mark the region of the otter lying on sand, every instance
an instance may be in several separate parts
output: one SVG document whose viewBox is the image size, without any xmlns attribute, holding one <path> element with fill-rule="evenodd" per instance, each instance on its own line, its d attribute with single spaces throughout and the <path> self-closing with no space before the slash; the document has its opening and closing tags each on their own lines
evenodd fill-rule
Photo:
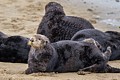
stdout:
<svg viewBox="0 0 120 80">
<path fill-rule="evenodd" d="M 2 31 L 0 34 L 0 61 L 4 62 L 8 62 L 21 63 L 27 63 L 29 50 L 30 50 L 30 46 L 27 45 L 27 43 L 29 39 L 21 36 L 12 36 L 8 37 L 7 35 L 3 35 L 4 33 L 2 35 Z"/>
<path fill-rule="evenodd" d="M 37 34 L 42 34 L 48 37 L 52 43 L 53 42 L 54 42 L 62 40 L 70 40 L 73 35 L 78 31 L 84 29 L 94 29 L 94 28 L 90 22 L 85 19 L 79 17 L 71 16 L 66 16 L 62 6 L 58 3 L 54 2 L 49 2 L 45 7 L 45 14 L 39 25 L 37 32 Z"/>
<path fill-rule="evenodd" d="M 27 74 L 41 72 L 69 72 L 82 71 L 99 72 L 117 73 L 119 73 L 120 71 L 120 69 L 114 68 L 108 65 L 107 63 L 111 54 L 111 50 L 110 47 L 107 47 L 107 49 L 104 53 L 99 49 L 99 45 L 95 40 L 90 38 L 91 39 L 86 39 L 80 42 L 76 41 L 65 40 L 56 42 L 54 43 L 50 43 L 49 39 L 45 36 L 40 34 L 36 34 L 38 35 L 35 35 L 30 39 L 29 44 L 31 45 L 31 49 L 29 53 L 28 64 L 28 69 L 24 72 Z"/>
<path fill-rule="evenodd" d="M 120 32 L 110 31 L 103 32 L 99 30 L 93 29 L 85 29 L 80 31 L 79 31 L 75 34 L 74 35 L 71 39 L 71 40 L 76 41 L 81 41 L 88 38 L 92 38 L 98 42 L 102 47 L 102 49 L 104 52 L 109 45 L 111 48 L 112 54 L 110 58 L 110 60 L 115 60 L 120 59 Z"/>
</svg>

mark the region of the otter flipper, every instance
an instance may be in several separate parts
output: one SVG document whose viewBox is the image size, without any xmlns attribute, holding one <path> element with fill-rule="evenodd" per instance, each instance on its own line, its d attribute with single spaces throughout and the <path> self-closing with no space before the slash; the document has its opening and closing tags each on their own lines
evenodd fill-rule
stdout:
<svg viewBox="0 0 120 80">
<path fill-rule="evenodd" d="M 79 70 L 79 74 L 81 71 L 86 71 L 98 73 L 120 73 L 120 68 L 116 68 L 109 66 L 111 65 L 105 64 L 95 64 L 93 65 Z"/>
</svg>

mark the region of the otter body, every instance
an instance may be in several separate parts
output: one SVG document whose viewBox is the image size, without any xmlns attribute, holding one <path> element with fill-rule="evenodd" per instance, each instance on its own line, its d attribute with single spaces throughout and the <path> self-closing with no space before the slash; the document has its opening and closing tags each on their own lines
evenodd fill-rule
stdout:
<svg viewBox="0 0 120 80">
<path fill-rule="evenodd" d="M 102 50 L 105 51 L 108 46 L 110 46 L 112 51 L 112 56 L 111 54 L 110 60 L 115 60 L 120 59 L 120 33 L 118 32 L 112 31 L 108 31 L 104 32 L 94 29 L 87 29 L 79 31 L 75 34 L 74 35 L 71 39 L 71 40 L 76 41 L 81 41 L 88 38 L 92 38 L 98 42 L 102 47 Z"/>
<path fill-rule="evenodd" d="M 29 54 L 28 65 L 28 69 L 25 71 L 26 73 L 27 74 L 39 72 L 70 72 L 79 71 L 79 69 L 84 71 L 99 72 L 120 72 L 120 69 L 113 68 L 108 65 L 107 63 L 111 54 L 111 51 L 109 46 L 105 52 L 103 52 L 101 51 L 98 46 L 99 46 L 97 42 L 96 44 L 96 41 L 92 39 L 87 39 L 80 42 L 67 40 L 60 41 L 53 43 L 49 43 L 49 41 L 46 36 L 46 40 L 44 35 L 44 39 L 40 34 L 38 34 L 32 38 L 31 43 L 31 49 Z M 41 47 L 41 42 L 44 42 L 44 46 Z M 36 43 L 40 45 L 33 44 Z"/>
<path fill-rule="evenodd" d="M 30 48 L 31 47 L 27 45 L 27 43 L 29 39 L 21 36 L 12 36 L 8 37 L 5 37 L 1 39 L 0 48 L 0 61 L 5 62 L 11 62 L 18 63 L 16 62 L 23 63 L 27 63 L 28 55 Z"/>
<path fill-rule="evenodd" d="M 46 36 L 51 40 L 49 41 L 54 42 L 62 40 L 70 40 L 73 35 L 78 31 L 84 29 L 94 29 L 94 28 L 90 22 L 85 19 L 78 17 L 70 16 L 66 16 L 64 12 L 63 8 L 59 3 L 53 2 L 48 3 L 45 7 L 45 14 L 40 24 L 39 25 L 37 32 L 37 34 L 41 34 Z"/>
</svg>

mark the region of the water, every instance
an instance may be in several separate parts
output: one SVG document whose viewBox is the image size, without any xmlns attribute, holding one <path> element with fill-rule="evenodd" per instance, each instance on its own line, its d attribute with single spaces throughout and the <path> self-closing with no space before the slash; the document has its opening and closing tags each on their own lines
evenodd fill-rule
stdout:
<svg viewBox="0 0 120 80">
<path fill-rule="evenodd" d="M 105 23 L 109 25 L 120 27 L 120 20 L 112 19 L 103 19 L 105 20 L 101 20 L 100 22 Z"/>
<path fill-rule="evenodd" d="M 81 10 L 80 6 L 81 8 L 82 6 L 87 9 L 89 8 L 93 10 L 96 16 L 99 16 L 99 20 L 97 21 L 108 24 L 109 25 L 116 26 L 120 26 L 120 2 L 118 2 L 115 0 L 69 0 L 73 6 L 74 4 L 76 8 L 77 7 L 80 7 L 76 9 Z M 85 4 L 80 4 L 83 3 Z M 94 15 L 93 16 L 94 18 Z"/>
</svg>

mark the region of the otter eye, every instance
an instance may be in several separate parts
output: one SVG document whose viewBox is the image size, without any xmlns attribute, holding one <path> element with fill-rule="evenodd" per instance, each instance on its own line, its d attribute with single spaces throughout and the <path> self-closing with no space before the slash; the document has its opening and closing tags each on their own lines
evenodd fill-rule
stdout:
<svg viewBox="0 0 120 80">
<path fill-rule="evenodd" d="M 49 41 L 45 41 L 47 45 L 48 42 Z"/>
</svg>

